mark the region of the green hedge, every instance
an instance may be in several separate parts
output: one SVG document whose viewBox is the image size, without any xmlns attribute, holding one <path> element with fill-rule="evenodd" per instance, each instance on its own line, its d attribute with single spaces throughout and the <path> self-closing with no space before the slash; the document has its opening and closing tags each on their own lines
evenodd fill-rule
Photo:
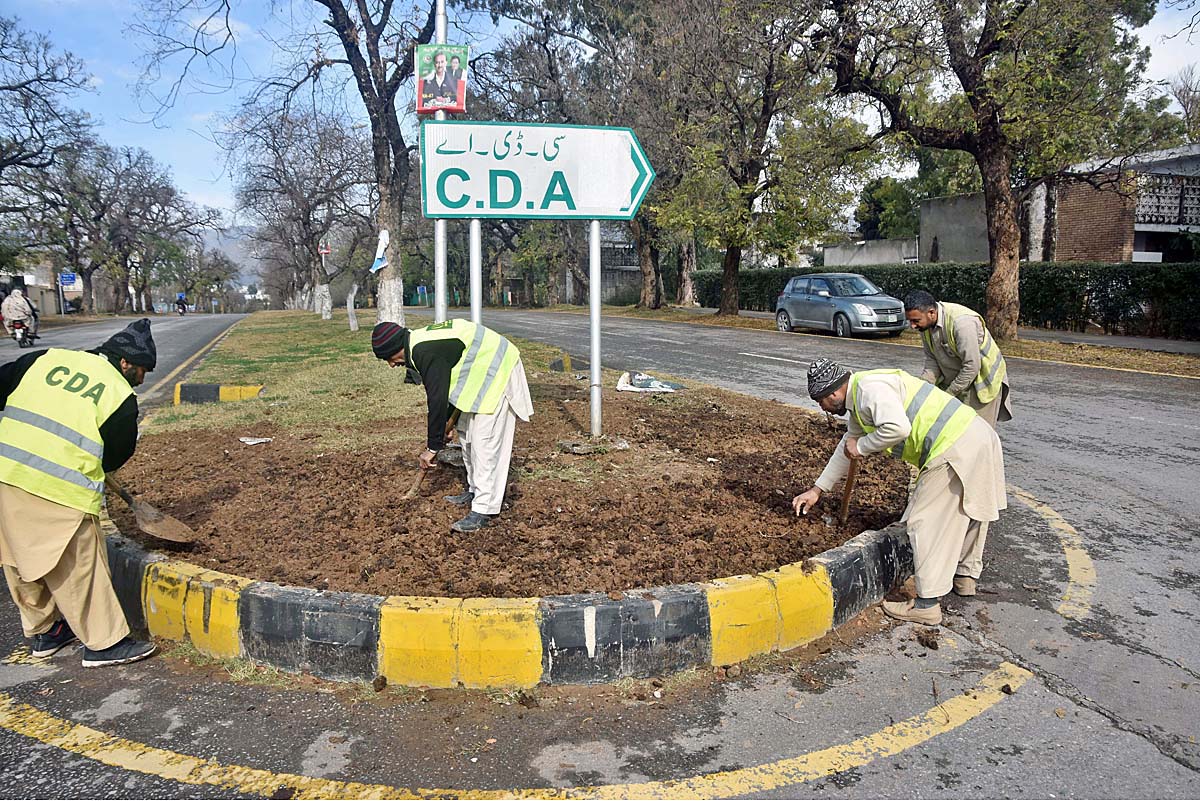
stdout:
<svg viewBox="0 0 1200 801">
<path fill-rule="evenodd" d="M 1083 331 L 1088 323 L 1099 324 L 1109 333 L 1191 339 L 1200 339 L 1200 263 L 1155 264 L 1068 262 L 1039 262 L 1020 265 L 1021 325 Z M 991 271 L 988 264 L 937 263 L 856 267 L 820 267 L 804 270 L 749 269 L 739 272 L 739 301 L 742 310 L 773 311 L 775 301 L 789 278 L 802 273 L 857 272 L 866 276 L 888 294 L 902 299 L 912 288 L 928 289 L 936 298 L 962 304 L 981 311 L 986 308 L 986 284 Z M 722 279 L 720 271 L 698 271 L 695 275 L 697 298 L 703 307 L 718 307 Z"/>
</svg>

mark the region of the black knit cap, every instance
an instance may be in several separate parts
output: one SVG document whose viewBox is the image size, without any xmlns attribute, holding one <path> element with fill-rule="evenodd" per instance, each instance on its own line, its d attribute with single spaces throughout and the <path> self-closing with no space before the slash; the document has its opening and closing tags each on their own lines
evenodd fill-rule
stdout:
<svg viewBox="0 0 1200 801">
<path fill-rule="evenodd" d="M 151 332 L 151 321 L 146 317 L 129 324 L 126 328 L 112 336 L 100 346 L 100 350 L 124 359 L 131 364 L 143 367 L 148 371 L 155 369 L 157 357 L 156 348 Z"/>
<path fill-rule="evenodd" d="M 372 349 L 377 358 L 387 360 L 405 347 L 406 337 L 408 333 L 408 329 L 394 322 L 380 322 L 374 328 L 372 334 Z"/>
<path fill-rule="evenodd" d="M 819 358 L 811 363 L 808 372 L 808 387 L 810 396 L 814 400 L 819 400 L 831 394 L 847 382 L 850 376 L 850 371 L 838 363 L 826 358 Z"/>
</svg>

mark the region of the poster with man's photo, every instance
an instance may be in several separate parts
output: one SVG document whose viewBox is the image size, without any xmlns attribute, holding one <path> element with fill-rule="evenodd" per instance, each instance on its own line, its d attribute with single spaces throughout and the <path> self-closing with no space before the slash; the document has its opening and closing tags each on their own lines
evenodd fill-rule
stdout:
<svg viewBox="0 0 1200 801">
<path fill-rule="evenodd" d="M 464 45 L 431 44 L 417 46 L 414 60 L 416 65 L 417 99 L 416 112 L 421 113 L 432 113 L 438 111 L 457 113 L 465 112 L 465 105 L 469 47 Z"/>
</svg>

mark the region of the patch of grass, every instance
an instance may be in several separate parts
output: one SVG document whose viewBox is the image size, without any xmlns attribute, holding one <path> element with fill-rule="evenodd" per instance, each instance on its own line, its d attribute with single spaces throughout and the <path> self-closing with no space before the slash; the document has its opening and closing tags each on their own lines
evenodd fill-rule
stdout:
<svg viewBox="0 0 1200 801">
<path fill-rule="evenodd" d="M 600 469 L 597 462 L 590 460 L 586 460 L 579 464 L 561 464 L 555 463 L 526 465 L 525 478 L 536 480 L 555 480 L 580 484 L 591 484 Z"/>
<path fill-rule="evenodd" d="M 285 672 L 275 667 L 257 664 L 245 659 L 235 658 L 221 658 L 202 653 L 191 642 L 172 642 L 162 651 L 165 657 L 185 662 L 198 667 L 221 667 L 233 682 L 244 684 L 282 688 L 296 686 L 300 677 Z"/>
</svg>

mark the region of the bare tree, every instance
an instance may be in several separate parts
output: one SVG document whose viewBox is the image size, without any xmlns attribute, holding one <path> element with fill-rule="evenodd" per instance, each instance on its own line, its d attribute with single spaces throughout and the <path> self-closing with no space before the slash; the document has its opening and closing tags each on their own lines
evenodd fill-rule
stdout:
<svg viewBox="0 0 1200 801">
<path fill-rule="evenodd" d="M 1193 143 L 1200 142 L 1200 73 L 1194 63 L 1181 69 L 1168 83 L 1169 89 L 1172 96 L 1181 109 L 1187 141 Z"/>
<path fill-rule="evenodd" d="M 403 200 L 411 175 L 410 155 L 416 147 L 407 140 L 397 104 L 398 95 L 414 76 L 414 45 L 431 42 L 434 33 L 436 4 L 431 0 L 413 10 L 412 19 L 401 18 L 392 0 L 311 0 L 325 15 L 313 29 L 294 31 L 287 44 L 296 60 L 285 73 L 261 83 L 255 100 L 270 99 L 285 110 L 303 87 L 316 91 L 329 74 L 338 84 L 329 91 L 340 94 L 340 79 L 347 69 L 368 117 L 372 157 L 378 200 L 376 228 L 390 230 L 392 243 L 398 242 L 403 225 Z M 174 0 L 145 3 L 144 20 L 134 27 L 147 43 L 147 65 L 144 84 L 150 86 L 168 69 L 175 75 L 169 90 L 156 96 L 160 108 L 175 103 L 181 84 L 197 60 L 210 63 L 230 54 L 236 44 L 232 15 L 233 0 Z M 391 246 L 386 253 L 388 264 L 379 274 L 379 320 L 403 322 L 403 285 L 398 254 Z"/>
<path fill-rule="evenodd" d="M 12 168 L 45 169 L 51 165 L 58 154 L 72 143 L 81 129 L 88 125 L 85 115 L 65 107 L 64 102 L 77 92 L 86 88 L 89 78 L 83 63 L 69 52 L 56 52 L 46 37 L 40 34 L 31 35 L 21 30 L 14 18 L 0 17 L 0 179 Z"/>
<path fill-rule="evenodd" d="M 325 262 L 320 252 L 338 225 L 362 226 L 362 209 L 370 208 L 369 189 L 372 183 L 370 152 L 343 120 L 318 112 L 265 114 L 262 109 L 250 107 L 233 120 L 225 140 L 235 163 L 238 176 L 237 198 L 240 209 L 249 213 L 259 226 L 255 237 L 278 245 L 277 253 L 292 253 L 291 264 L 303 293 L 308 286 L 322 319 L 332 317 L 332 299 L 328 284 L 338 271 L 332 260 Z"/>
</svg>

